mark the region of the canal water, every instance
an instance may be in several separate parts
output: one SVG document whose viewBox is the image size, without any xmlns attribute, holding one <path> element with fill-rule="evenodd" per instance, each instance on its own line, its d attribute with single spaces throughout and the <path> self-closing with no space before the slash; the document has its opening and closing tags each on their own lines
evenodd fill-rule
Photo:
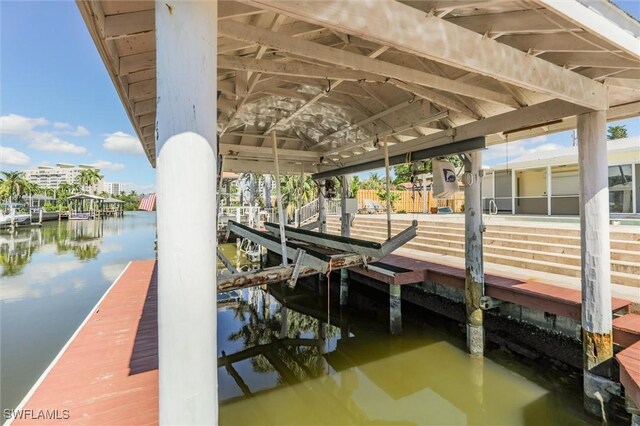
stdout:
<svg viewBox="0 0 640 426">
<path fill-rule="evenodd" d="M 339 310 L 336 300 L 332 300 L 327 310 L 326 292 L 319 293 L 313 285 L 300 285 L 292 291 L 273 284 L 267 292 L 258 288 L 243 290 L 243 299 L 218 307 L 218 366 L 220 425 L 461 425 L 474 424 L 497 425 L 575 425 L 595 423 L 583 413 L 581 395 L 581 374 L 550 362 L 530 363 L 497 348 L 489 350 L 486 359 L 471 359 L 466 352 L 464 337 L 458 325 L 419 310 L 403 320 L 403 336 L 390 336 L 388 332 L 388 314 L 383 308 L 385 296 L 372 297 L 371 291 L 354 284 L 351 289 L 368 308 Z"/>
<path fill-rule="evenodd" d="M 45 222 L 41 228 L 18 228 L 13 235 L 7 230 L 0 230 L 0 260 L 2 268 L 0 275 L 0 369 L 0 395 L 2 410 L 15 407 L 58 353 L 103 294 L 131 260 L 154 258 L 155 213 L 139 212 L 127 212 L 123 218 L 102 220 Z"/>
<path fill-rule="evenodd" d="M 391 424 L 395 425 L 458 424 L 590 424 L 581 407 L 581 376 L 576 372 L 551 363 L 532 363 L 496 349 L 483 360 L 473 360 L 464 351 L 464 338 L 458 325 L 429 314 L 405 315 L 404 335 L 392 338 L 387 331 L 388 318 L 384 296 L 373 294 L 354 283 L 351 295 L 359 300 L 358 307 L 341 310 L 315 287 L 303 281 L 292 291 L 275 284 L 268 289 L 254 288 L 235 293 L 218 304 L 218 365 L 220 425 Z M 0 230 L 0 258 L 3 265 L 0 286 L 1 366 L 1 409 L 15 407 L 130 260 L 154 258 L 155 215 L 150 213 L 127 213 L 123 219 L 46 223 L 42 228 L 20 229 L 14 234 Z M 238 253 L 234 244 L 222 248 L 231 259 Z M 246 259 L 235 259 L 245 266 Z"/>
</svg>

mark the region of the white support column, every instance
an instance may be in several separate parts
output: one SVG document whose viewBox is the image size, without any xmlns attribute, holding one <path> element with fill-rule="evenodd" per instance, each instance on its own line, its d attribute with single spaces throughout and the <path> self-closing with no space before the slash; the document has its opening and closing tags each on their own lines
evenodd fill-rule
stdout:
<svg viewBox="0 0 640 426">
<path fill-rule="evenodd" d="M 384 149 L 385 171 L 385 178 L 386 200 L 386 205 L 387 227 L 387 239 L 390 240 L 392 236 L 391 214 L 391 210 L 390 177 L 389 154 L 388 149 L 388 139 L 386 136 L 384 139 Z"/>
<path fill-rule="evenodd" d="M 609 387 L 613 385 L 611 379 L 613 361 L 611 290 L 608 171 L 606 131 L 606 111 L 596 111 L 578 115 L 577 120 L 580 185 L 580 220 L 582 275 L 582 331 L 584 358 L 584 403 L 587 410 L 596 415 L 603 416 L 608 412 L 610 397 Z"/>
<path fill-rule="evenodd" d="M 493 170 L 492 173 L 492 198 L 496 207 L 496 215 L 498 212 L 497 202 L 496 193 L 496 185 L 495 170 Z M 489 213 L 491 214 L 491 207 L 490 205 Z"/>
<path fill-rule="evenodd" d="M 318 231 L 326 234 L 326 210 L 325 187 L 325 179 L 318 180 Z M 325 274 L 319 273 L 319 279 L 320 289 L 319 289 L 321 296 L 323 291 L 329 290 L 323 287 L 327 282 Z"/>
<path fill-rule="evenodd" d="M 422 180 L 423 190 L 422 195 L 423 193 L 423 212 L 424 214 L 428 213 L 429 210 L 428 205 L 428 198 L 427 183 L 426 172 L 423 176 Z"/>
<path fill-rule="evenodd" d="M 159 424 L 217 424 L 216 273 L 216 197 L 217 155 L 216 148 L 217 2 L 172 2 L 170 6 L 163 1 L 155 1 L 157 88 L 157 187 L 158 197 L 157 220 L 158 248 L 159 408 Z M 188 221 L 182 220 L 185 205 L 190 205 Z"/>
<path fill-rule="evenodd" d="M 285 224 L 286 220 L 282 201 L 280 177 L 279 168 L 278 153 L 277 140 L 275 130 L 271 132 L 272 151 L 273 155 L 276 184 L 276 192 L 278 207 L 279 225 L 279 229 L 281 244 L 281 249 L 282 265 L 285 266 L 288 264 L 285 228 Z"/>
<path fill-rule="evenodd" d="M 636 164 L 634 163 L 631 164 L 632 172 L 632 211 L 634 214 L 638 213 L 637 204 L 637 196 L 638 198 L 637 189 L 637 183 Z"/>
<path fill-rule="evenodd" d="M 296 226 L 299 227 L 301 226 L 300 209 L 301 208 L 303 204 L 304 184 L 305 180 L 304 171 L 304 163 L 301 163 L 301 167 L 299 179 L 299 200 L 298 209 L 296 210 L 297 216 L 296 222 Z"/>
<path fill-rule="evenodd" d="M 548 216 L 552 215 L 551 214 L 552 206 L 552 174 L 551 176 L 552 171 L 551 166 L 547 166 L 546 171 L 547 174 L 546 179 L 547 202 L 547 206 Z"/>
<path fill-rule="evenodd" d="M 508 171 L 511 175 L 511 185 L 512 205 L 512 214 L 515 215 L 516 211 L 516 175 L 515 170 L 512 169 Z"/>
<path fill-rule="evenodd" d="M 349 188 L 350 178 L 342 175 L 340 179 L 341 183 L 341 236 L 346 237 L 350 237 L 351 231 L 351 215 L 346 212 L 347 208 L 347 198 L 351 196 Z M 347 304 L 348 298 L 348 283 L 349 273 L 347 268 L 342 268 L 340 271 L 340 305 L 343 306 Z"/>
<path fill-rule="evenodd" d="M 319 205 L 318 210 L 319 232 L 326 233 L 326 209 L 325 186 L 325 179 L 320 179 L 318 186 L 318 201 Z"/>
<path fill-rule="evenodd" d="M 484 337 L 483 314 L 480 305 L 480 300 L 484 293 L 483 248 L 482 196 L 482 179 L 481 174 L 482 154 L 480 150 L 467 155 L 470 162 L 465 162 L 465 238 L 465 299 L 467 318 L 467 346 L 471 355 L 482 356 L 484 349 Z"/>
</svg>

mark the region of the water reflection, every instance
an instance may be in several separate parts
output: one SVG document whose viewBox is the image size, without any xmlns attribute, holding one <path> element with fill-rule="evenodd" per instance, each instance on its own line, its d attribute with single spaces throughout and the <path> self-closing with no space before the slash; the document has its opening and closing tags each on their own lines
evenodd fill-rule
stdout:
<svg viewBox="0 0 640 426">
<path fill-rule="evenodd" d="M 378 322 L 356 312 L 328 312 L 322 298 L 312 291 L 300 288 L 285 293 L 279 286 L 272 286 L 269 293 L 257 288 L 244 291 L 244 299 L 231 306 L 220 308 L 218 315 L 218 364 L 220 415 L 220 424 L 416 424 L 584 424 L 580 412 L 579 388 L 570 389 L 556 383 L 548 384 L 535 382 L 489 359 L 472 359 L 463 349 L 464 342 L 437 329 L 409 326 L 402 337 L 389 337 L 385 321 Z M 561 393 L 574 393 L 576 412 L 559 402 L 559 388 Z"/>
<path fill-rule="evenodd" d="M 55 254 L 73 253 L 78 260 L 85 261 L 97 258 L 100 252 L 100 241 L 104 231 L 105 221 L 92 221 L 69 221 L 45 223 L 45 226 L 36 228 L 30 227 L 19 228 L 14 231 L 3 230 L 0 236 L 0 263 L 2 267 L 1 277 L 15 276 L 22 273 L 25 267 L 31 260 L 33 254 L 50 246 L 55 246 Z"/>
<path fill-rule="evenodd" d="M 47 222 L 38 228 L 19 228 L 12 232 L 0 229 L 0 325 L 1 337 L 0 354 L 2 373 L 0 377 L 1 409 L 14 408 L 66 342 L 104 292 L 131 260 L 154 258 L 155 213 L 127 213 L 123 219 Z"/>
</svg>

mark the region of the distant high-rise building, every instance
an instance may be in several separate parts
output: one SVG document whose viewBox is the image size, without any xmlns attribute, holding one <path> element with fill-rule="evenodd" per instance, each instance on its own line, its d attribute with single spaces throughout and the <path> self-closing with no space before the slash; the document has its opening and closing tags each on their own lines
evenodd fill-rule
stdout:
<svg viewBox="0 0 640 426">
<path fill-rule="evenodd" d="M 104 185 L 104 191 L 109 194 L 113 196 L 119 196 L 121 191 L 120 187 L 120 183 L 118 182 L 105 182 Z"/>
<path fill-rule="evenodd" d="M 24 171 L 24 175 L 25 179 L 44 188 L 57 189 L 61 183 L 65 183 L 71 184 L 78 183 L 78 177 L 83 170 L 90 169 L 94 169 L 99 171 L 99 169 L 91 165 L 81 164 L 76 166 L 71 164 L 63 163 L 59 163 L 54 166 L 40 166 L 36 168 Z M 88 189 L 96 193 L 102 192 L 104 187 L 104 182 L 101 180 Z"/>
</svg>

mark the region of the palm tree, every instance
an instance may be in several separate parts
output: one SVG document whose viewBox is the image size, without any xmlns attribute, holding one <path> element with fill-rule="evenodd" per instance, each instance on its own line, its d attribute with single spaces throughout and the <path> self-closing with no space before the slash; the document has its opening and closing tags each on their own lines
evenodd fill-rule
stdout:
<svg viewBox="0 0 640 426">
<path fill-rule="evenodd" d="M 313 199 L 316 198 L 317 190 L 316 186 L 311 177 L 305 177 L 301 188 L 300 183 L 300 176 L 281 176 L 281 190 L 283 207 L 285 208 L 289 217 L 293 217 L 295 210 L 308 203 Z"/>
<path fill-rule="evenodd" d="M 97 169 L 86 169 L 81 171 L 77 179 L 79 184 L 83 186 L 83 189 L 91 192 L 95 193 L 94 187 L 99 181 L 103 179 L 103 177 Z"/>
<path fill-rule="evenodd" d="M 2 172 L 4 178 L 2 182 L 3 193 L 9 198 L 15 201 L 21 199 L 22 197 L 27 191 L 31 183 L 24 178 L 24 172 L 18 171 L 14 171 L 12 172 Z"/>
<path fill-rule="evenodd" d="M 366 180 L 362 183 L 362 187 L 365 189 L 379 189 L 383 187 L 384 181 L 377 172 L 371 172 Z"/>
</svg>

